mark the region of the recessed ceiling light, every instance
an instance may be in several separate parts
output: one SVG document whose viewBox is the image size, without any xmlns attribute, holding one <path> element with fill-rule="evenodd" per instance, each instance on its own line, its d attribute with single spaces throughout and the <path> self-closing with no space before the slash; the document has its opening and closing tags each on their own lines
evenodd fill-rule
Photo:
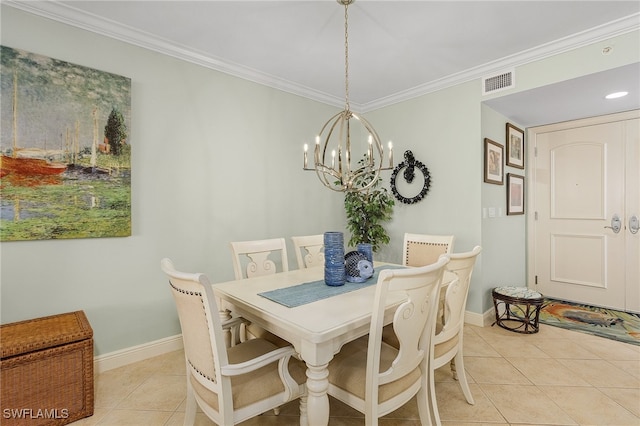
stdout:
<svg viewBox="0 0 640 426">
<path fill-rule="evenodd" d="M 614 99 L 626 96 L 627 94 L 628 96 L 628 92 L 624 91 L 620 91 L 622 92 L 617 92 L 609 94 L 604 98 L 609 99 Z"/>
</svg>

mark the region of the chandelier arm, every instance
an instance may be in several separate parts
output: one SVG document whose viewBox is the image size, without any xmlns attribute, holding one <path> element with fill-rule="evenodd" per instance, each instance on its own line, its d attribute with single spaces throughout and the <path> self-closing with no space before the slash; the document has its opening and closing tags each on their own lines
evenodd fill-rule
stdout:
<svg viewBox="0 0 640 426">
<path fill-rule="evenodd" d="M 319 154 L 319 144 L 317 144 L 316 149 L 318 152 L 316 156 L 315 163 L 317 165 L 319 164 L 324 166 L 326 157 L 326 152 L 329 145 L 329 141 L 335 127 L 339 119 L 343 112 L 339 112 L 330 118 L 323 126 L 318 136 L 318 137 L 323 144 L 322 153 L 321 157 Z M 322 136 L 329 125 L 327 137 L 322 141 Z"/>
</svg>

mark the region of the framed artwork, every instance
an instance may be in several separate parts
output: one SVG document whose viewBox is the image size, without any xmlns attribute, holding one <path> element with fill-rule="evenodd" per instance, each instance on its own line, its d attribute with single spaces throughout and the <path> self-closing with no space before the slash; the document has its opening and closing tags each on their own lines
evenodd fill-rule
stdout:
<svg viewBox="0 0 640 426">
<path fill-rule="evenodd" d="M 506 123 L 506 135 L 507 155 L 506 164 L 509 166 L 524 169 L 524 131 L 509 123 Z"/>
<path fill-rule="evenodd" d="M 519 175 L 509 173 L 507 176 L 507 215 L 515 215 L 524 214 L 524 201 L 525 197 L 524 186 L 524 177 Z"/>
<path fill-rule="evenodd" d="M 0 45 L 1 66 L 0 127 L 0 241 L 7 241 L 122 237 L 131 236 L 131 79 L 118 75 Z"/>
<path fill-rule="evenodd" d="M 485 137 L 484 142 L 484 149 L 485 153 L 484 160 L 484 182 L 499 185 L 503 185 L 504 181 L 503 166 L 504 161 L 503 159 L 504 151 L 503 146 Z"/>
</svg>

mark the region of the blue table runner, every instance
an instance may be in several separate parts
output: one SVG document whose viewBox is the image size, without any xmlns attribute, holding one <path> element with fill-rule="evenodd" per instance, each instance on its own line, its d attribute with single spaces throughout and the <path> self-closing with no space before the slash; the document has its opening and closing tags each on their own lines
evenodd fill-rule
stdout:
<svg viewBox="0 0 640 426">
<path fill-rule="evenodd" d="M 357 283 L 347 282 L 341 286 L 329 286 L 325 284 L 324 279 L 260 293 L 259 295 L 282 305 L 290 308 L 299 306 L 353 291 L 373 285 L 377 283 L 379 274 L 381 270 L 403 268 L 402 266 L 396 266 L 386 265 L 375 268 L 374 276 L 362 283 Z"/>
</svg>

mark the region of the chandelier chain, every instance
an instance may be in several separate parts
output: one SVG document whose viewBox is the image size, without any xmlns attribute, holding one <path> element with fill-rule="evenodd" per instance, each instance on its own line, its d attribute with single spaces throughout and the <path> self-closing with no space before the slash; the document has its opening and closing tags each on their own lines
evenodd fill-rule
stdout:
<svg viewBox="0 0 640 426">
<path fill-rule="evenodd" d="M 345 14 L 344 12 L 345 20 L 345 54 L 345 109 L 348 113 L 350 111 L 349 94 L 349 76 L 348 71 L 349 71 L 348 48 L 348 4 L 349 3 L 345 2 Z"/>
</svg>

